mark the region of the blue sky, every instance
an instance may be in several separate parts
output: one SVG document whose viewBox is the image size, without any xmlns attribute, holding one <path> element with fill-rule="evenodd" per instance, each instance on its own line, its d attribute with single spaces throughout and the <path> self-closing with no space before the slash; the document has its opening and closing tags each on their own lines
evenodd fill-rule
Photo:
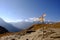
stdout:
<svg viewBox="0 0 60 40">
<path fill-rule="evenodd" d="M 6 21 L 7 22 L 17 21 L 21 21 L 27 19 L 36 17 L 36 18 L 40 16 L 44 13 L 46 13 L 47 17 L 46 15 L 46 20 L 59 21 L 60 21 L 60 0 L 0 0 L 0 17 Z"/>
</svg>

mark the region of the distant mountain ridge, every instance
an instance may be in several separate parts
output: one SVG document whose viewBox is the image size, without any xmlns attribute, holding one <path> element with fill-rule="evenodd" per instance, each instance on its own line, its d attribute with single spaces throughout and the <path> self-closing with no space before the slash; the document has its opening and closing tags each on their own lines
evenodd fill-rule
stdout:
<svg viewBox="0 0 60 40">
<path fill-rule="evenodd" d="M 21 30 L 15 27 L 11 24 L 10 23 L 6 23 L 1 17 L 0 19 L 0 26 L 4 27 L 5 28 L 10 32 L 16 32 Z"/>
<path fill-rule="evenodd" d="M 9 24 L 11 24 L 18 28 L 25 29 L 29 28 L 31 25 L 36 24 L 41 24 L 41 22 L 39 21 L 28 22 L 22 21 L 24 22 L 19 22 L 13 23 L 15 22 L 11 23 Z M 49 21 L 51 22 L 45 21 L 44 24 L 52 24 L 56 22 Z"/>
<path fill-rule="evenodd" d="M 42 24 L 38 21 L 30 22 L 24 22 L 26 21 L 14 23 L 6 23 L 1 17 L 0 19 L 0 26 L 2 26 L 11 32 L 17 32 L 22 30 L 25 29 L 29 28 L 31 25 L 36 24 Z M 50 23 L 51 24 L 55 22 L 50 22 L 46 21 L 45 24 L 47 23 L 48 25 Z"/>
</svg>

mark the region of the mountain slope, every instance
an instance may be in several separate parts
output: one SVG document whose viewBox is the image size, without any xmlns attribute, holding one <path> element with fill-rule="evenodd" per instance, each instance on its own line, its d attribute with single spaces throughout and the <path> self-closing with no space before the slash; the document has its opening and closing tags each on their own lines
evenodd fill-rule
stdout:
<svg viewBox="0 0 60 40">
<path fill-rule="evenodd" d="M 18 32 L 11 34 L 7 35 L 7 33 L 5 36 L 1 36 L 0 40 L 42 40 L 40 39 L 49 40 L 60 40 L 60 24 L 59 26 L 60 23 L 55 23 L 53 24 L 35 24 L 33 25 L 29 28 L 20 32 Z M 44 29 L 44 38 L 42 38 L 43 36 L 43 29 L 42 28 L 43 26 L 47 28 Z"/>
<path fill-rule="evenodd" d="M 11 24 L 7 23 L 2 19 L 0 17 L 0 26 L 4 27 L 5 28 L 10 32 L 16 32 L 21 30 L 15 27 Z"/>
<path fill-rule="evenodd" d="M 35 21 L 31 22 L 21 21 L 23 22 L 11 22 L 9 23 L 18 28 L 25 29 L 29 28 L 31 25 L 35 24 L 39 24 L 40 22 L 39 21 Z"/>
<path fill-rule="evenodd" d="M 23 20 L 23 22 L 11 23 L 9 24 L 11 24 L 18 28 L 25 29 L 29 27 L 29 26 L 33 24 L 32 22 L 24 22 Z"/>
<path fill-rule="evenodd" d="M 41 24 L 41 22 L 37 21 L 29 22 L 24 21 L 20 22 L 15 22 L 17 23 L 13 22 L 9 23 L 18 28 L 25 29 L 29 28 L 31 25 L 36 24 Z M 51 22 L 46 21 L 45 24 L 47 23 L 48 24 L 53 24 L 54 22 L 49 21 Z"/>
<path fill-rule="evenodd" d="M 0 34 L 6 33 L 9 32 L 7 29 L 1 26 L 0 27 Z"/>
<path fill-rule="evenodd" d="M 44 35 L 44 38 L 42 38 L 43 35 L 41 30 L 43 29 L 39 29 L 34 32 L 23 34 L 25 35 L 22 35 L 18 33 L 19 34 L 14 34 L 1 37 L 0 40 L 14 40 L 12 39 L 17 40 L 42 40 L 40 39 L 49 40 L 60 40 L 60 30 L 59 32 L 60 29 L 49 28 L 43 31 L 46 31 Z M 57 30 L 57 31 L 56 32 L 56 30 Z"/>
<path fill-rule="evenodd" d="M 39 29 L 43 27 L 50 28 L 60 28 L 60 22 L 56 23 L 50 24 L 35 24 L 28 28 L 28 30 L 35 30 Z"/>
</svg>

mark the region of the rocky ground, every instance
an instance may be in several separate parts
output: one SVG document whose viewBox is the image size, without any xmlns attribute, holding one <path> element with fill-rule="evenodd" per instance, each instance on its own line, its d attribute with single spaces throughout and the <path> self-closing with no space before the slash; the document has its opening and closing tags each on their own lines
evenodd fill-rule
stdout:
<svg viewBox="0 0 60 40">
<path fill-rule="evenodd" d="M 25 34 L 21 35 L 20 33 L 16 33 L 12 35 L 9 35 L 0 37 L 0 40 L 60 40 L 60 28 L 49 28 L 44 30 L 44 39 L 43 36 L 43 32 L 42 28 L 34 31 L 29 31 Z"/>
</svg>

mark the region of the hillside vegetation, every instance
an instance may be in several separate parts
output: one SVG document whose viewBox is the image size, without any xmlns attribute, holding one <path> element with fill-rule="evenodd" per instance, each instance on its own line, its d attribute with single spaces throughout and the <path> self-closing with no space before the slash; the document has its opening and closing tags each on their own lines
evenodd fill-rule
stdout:
<svg viewBox="0 0 60 40">
<path fill-rule="evenodd" d="M 60 22 L 56 23 L 50 24 L 34 24 L 27 29 L 24 30 L 20 32 L 10 33 L 1 34 L 0 37 L 1 40 L 6 40 L 4 39 L 11 40 L 15 39 L 14 40 L 16 39 L 17 40 L 28 40 L 26 39 L 33 40 L 41 40 L 42 38 L 42 28 L 44 27 L 45 28 L 44 31 L 45 31 L 44 38 L 45 36 L 44 40 L 56 40 L 60 40 Z M 57 39 L 55 39 L 55 38 L 56 38 Z"/>
</svg>

